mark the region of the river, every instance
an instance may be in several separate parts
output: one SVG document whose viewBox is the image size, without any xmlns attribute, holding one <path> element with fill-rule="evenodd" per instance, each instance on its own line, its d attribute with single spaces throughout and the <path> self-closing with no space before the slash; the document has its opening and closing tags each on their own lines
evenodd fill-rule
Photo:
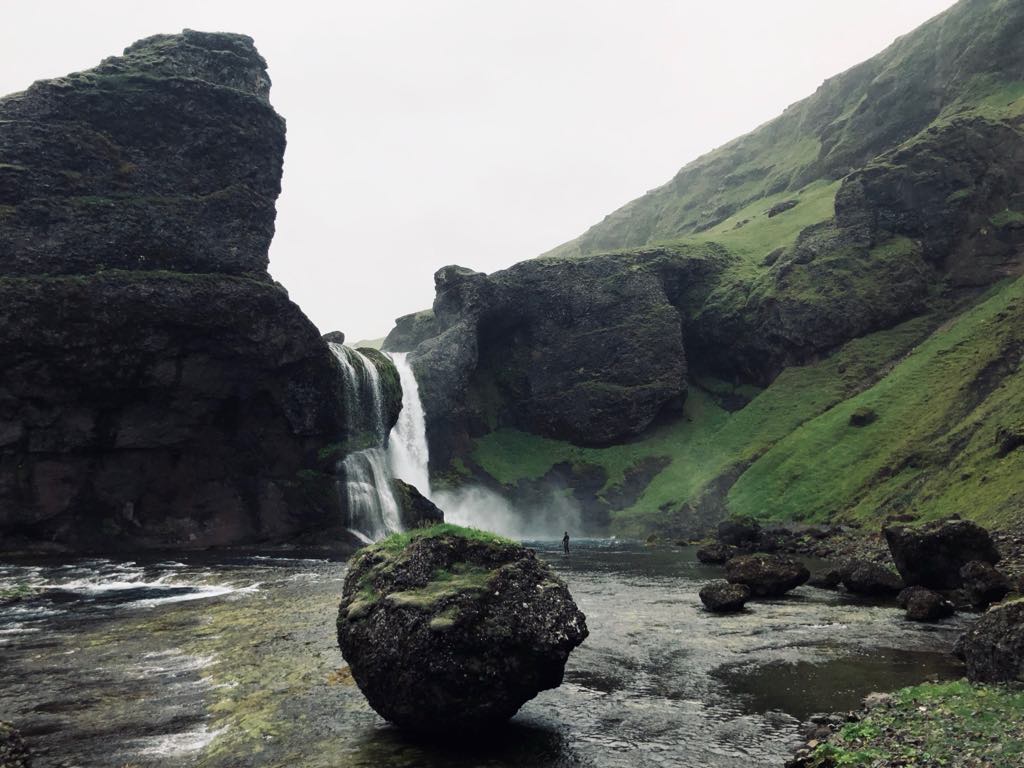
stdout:
<svg viewBox="0 0 1024 768">
<path fill-rule="evenodd" d="M 36 768 L 101 766 L 145 768 L 280 766 L 309 767 L 645 766 L 780 767 L 799 738 L 801 721 L 816 712 L 853 708 L 865 693 L 962 674 L 948 652 L 961 626 L 956 619 L 937 625 L 913 625 L 890 607 L 804 586 L 784 599 L 757 602 L 740 615 L 716 616 L 703 611 L 696 592 L 721 570 L 698 563 L 692 549 L 649 548 L 635 542 L 575 541 L 572 555 L 563 557 L 556 542 L 531 543 L 562 575 L 586 615 L 591 637 L 570 657 L 563 685 L 528 702 L 506 730 L 484 736 L 459 732 L 442 745 L 409 740 L 374 714 L 353 683 L 335 642 L 334 620 L 346 564 L 315 557 L 193 554 L 147 560 L 16 561 L 0 563 L 0 594 L 20 589 L 26 596 L 0 605 L 0 719 L 14 721 L 36 751 Z"/>
</svg>

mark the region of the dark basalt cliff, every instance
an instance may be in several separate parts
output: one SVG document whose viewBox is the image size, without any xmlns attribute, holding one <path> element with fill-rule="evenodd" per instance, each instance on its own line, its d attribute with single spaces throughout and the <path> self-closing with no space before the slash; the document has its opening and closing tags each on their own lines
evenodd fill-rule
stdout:
<svg viewBox="0 0 1024 768">
<path fill-rule="evenodd" d="M 280 541 L 308 531 L 336 531 L 342 516 L 332 474 L 318 456 L 325 445 L 344 439 L 343 384 L 336 360 L 315 328 L 266 272 L 285 147 L 285 124 L 268 102 L 270 84 L 265 63 L 247 36 L 187 32 L 144 39 L 92 70 L 35 85 L 0 101 L 0 550 L 47 543 L 75 549 L 220 545 Z"/>
</svg>

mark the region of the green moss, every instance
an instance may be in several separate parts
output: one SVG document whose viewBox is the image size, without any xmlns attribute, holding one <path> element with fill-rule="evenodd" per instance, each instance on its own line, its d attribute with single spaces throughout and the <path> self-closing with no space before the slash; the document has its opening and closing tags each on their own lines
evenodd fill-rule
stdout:
<svg viewBox="0 0 1024 768">
<path fill-rule="evenodd" d="M 471 528 L 463 527 L 452 524 L 443 523 L 432 526 L 394 534 L 368 547 L 364 552 L 396 552 L 404 549 L 415 540 L 445 536 L 456 536 L 474 541 L 498 545 L 506 545 L 515 544 L 510 540 L 492 533 Z"/>
<path fill-rule="evenodd" d="M 990 223 L 997 228 L 1003 228 L 1016 225 L 1024 225 L 1024 212 L 1007 209 L 994 215 L 990 219 Z"/>
<path fill-rule="evenodd" d="M 983 765 L 995 768 L 1011 768 L 1024 764 L 1024 691 L 1007 687 L 972 685 L 964 681 L 921 685 L 896 692 L 893 705 L 877 707 L 859 721 L 844 726 L 813 752 L 811 765 L 815 768 L 832 768 L 836 766 L 917 765 L 922 766 Z"/>
<path fill-rule="evenodd" d="M 432 576 L 430 581 L 421 588 L 388 594 L 385 600 L 397 606 L 408 607 L 429 611 L 440 602 L 445 599 L 467 591 L 476 592 L 485 591 L 494 571 L 482 567 L 464 564 L 456 564 L 449 570 L 438 570 Z"/>
</svg>

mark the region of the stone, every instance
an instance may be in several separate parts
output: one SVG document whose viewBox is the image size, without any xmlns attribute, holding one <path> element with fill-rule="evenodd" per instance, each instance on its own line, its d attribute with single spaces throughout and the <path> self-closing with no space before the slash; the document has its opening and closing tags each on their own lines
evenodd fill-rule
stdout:
<svg viewBox="0 0 1024 768">
<path fill-rule="evenodd" d="M 813 573 L 807 582 L 809 586 L 827 590 L 837 590 L 841 583 L 843 578 L 843 573 L 841 569 L 835 568 L 829 568 L 817 573 Z"/>
<path fill-rule="evenodd" d="M 726 563 L 726 578 L 730 583 L 748 585 L 754 597 L 773 597 L 780 596 L 807 582 L 810 576 L 808 569 L 801 563 L 793 558 L 777 555 L 754 554 L 737 556 Z"/>
<path fill-rule="evenodd" d="M 423 496 L 421 492 L 414 486 L 395 477 L 392 481 L 392 486 L 395 498 L 398 503 L 401 523 L 404 530 L 409 530 L 425 526 L 429 526 L 444 522 L 444 513 L 429 499 Z"/>
<path fill-rule="evenodd" d="M 957 641 L 954 654 L 966 663 L 968 677 L 971 681 L 983 683 L 1001 683 L 1024 682 L 1024 598 L 1002 603 L 992 608 L 975 622 Z"/>
<path fill-rule="evenodd" d="M 769 219 L 794 208 L 799 204 L 799 201 L 794 199 L 788 199 L 790 200 L 781 201 L 772 205 L 766 213 Z"/>
<path fill-rule="evenodd" d="M 967 598 L 973 607 L 983 609 L 994 603 L 998 602 L 1011 592 L 1011 584 L 1009 578 L 994 567 L 991 563 L 983 561 L 972 561 L 960 568 L 960 575 Z"/>
<path fill-rule="evenodd" d="M 699 548 L 696 553 L 696 556 L 699 561 L 706 564 L 723 564 L 738 554 L 738 548 L 720 543 L 712 543 Z"/>
<path fill-rule="evenodd" d="M 952 616 L 955 612 L 954 604 L 938 593 L 926 588 L 912 588 L 913 592 L 906 599 L 906 618 L 913 621 L 922 622 L 933 622 Z"/>
<path fill-rule="evenodd" d="M 862 560 L 849 563 L 843 572 L 843 585 L 850 593 L 867 596 L 896 596 L 903 590 L 905 586 L 900 576 L 882 565 L 869 561 Z"/>
<path fill-rule="evenodd" d="M 868 425 L 877 420 L 878 416 L 874 410 L 869 408 L 862 407 L 855 410 L 850 416 L 848 422 L 850 426 L 857 427 L 863 427 Z"/>
<path fill-rule="evenodd" d="M 31 768 L 32 760 L 31 752 L 17 729 L 11 724 L 0 721 L 0 768 Z"/>
<path fill-rule="evenodd" d="M 504 722 L 540 691 L 560 686 L 568 656 L 588 636 L 587 624 L 564 583 L 532 551 L 514 543 L 452 526 L 442 526 L 418 532 L 405 544 L 406 535 L 364 549 L 353 559 L 345 580 L 337 622 L 339 646 L 358 685 L 375 712 L 404 729 L 423 734 L 464 733 Z"/>
<path fill-rule="evenodd" d="M 949 520 L 932 523 L 918 528 L 898 526 L 885 527 L 883 531 L 897 568 L 908 586 L 919 585 L 934 589 L 955 589 L 964 585 L 960 569 L 971 561 L 981 561 L 993 564 L 999 561 L 1000 555 L 988 531 L 974 522 L 963 520 Z"/>
<path fill-rule="evenodd" d="M 751 589 L 744 584 L 734 584 L 724 581 L 715 581 L 704 586 L 699 593 L 699 597 L 706 608 L 713 612 L 734 612 L 742 610 L 752 595 Z"/>
<path fill-rule="evenodd" d="M 341 331 L 335 330 L 322 335 L 323 341 L 330 343 L 338 344 L 340 345 L 345 343 L 345 334 Z"/>
</svg>

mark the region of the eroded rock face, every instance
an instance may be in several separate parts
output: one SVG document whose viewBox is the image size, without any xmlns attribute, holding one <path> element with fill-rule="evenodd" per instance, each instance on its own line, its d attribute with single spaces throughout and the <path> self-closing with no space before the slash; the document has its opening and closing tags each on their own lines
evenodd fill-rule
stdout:
<svg viewBox="0 0 1024 768">
<path fill-rule="evenodd" d="M 76 550 L 152 547 L 197 547 L 290 539 L 307 531 L 328 537 L 342 519 L 333 477 L 318 455 L 323 446 L 344 439 L 342 381 L 338 364 L 315 328 L 266 272 L 285 143 L 284 122 L 269 105 L 266 65 L 246 36 L 189 32 L 143 39 L 93 70 L 37 84 L 0 101 L 0 360 L 0 548 L 18 548 L 42 542 Z"/>
<path fill-rule="evenodd" d="M 810 577 L 809 570 L 801 563 L 793 558 L 777 555 L 754 554 L 735 557 L 726 563 L 726 578 L 730 583 L 747 585 L 755 597 L 771 597 L 780 596 L 807 582 Z"/>
<path fill-rule="evenodd" d="M 507 541 L 471 539 L 449 527 L 438 533 L 428 532 L 405 546 L 389 546 L 389 540 L 363 551 L 353 561 L 346 578 L 337 623 L 339 645 L 359 687 L 377 713 L 405 729 L 434 734 L 489 726 L 505 721 L 538 692 L 561 685 L 566 658 L 588 635 L 584 614 L 579 611 L 564 583 L 529 550 Z"/>
<path fill-rule="evenodd" d="M 973 522 L 964 520 L 949 520 L 931 524 L 918 528 L 896 526 L 884 528 L 884 533 L 897 568 L 908 586 L 920 585 L 933 589 L 957 589 L 963 585 L 962 568 L 972 561 L 995 563 L 999 561 L 1000 555 L 988 531 Z"/>
<path fill-rule="evenodd" d="M 689 293 L 700 288 L 708 276 L 724 267 L 725 256 L 654 251 L 625 258 L 537 259 L 488 276 L 459 266 L 444 267 L 435 274 L 436 295 L 432 317 L 421 320 L 419 315 L 402 318 L 384 347 L 398 349 L 419 342 L 410 356 L 425 407 L 432 462 L 442 468 L 471 435 L 482 434 L 495 426 L 508 426 L 585 445 L 608 445 L 638 434 L 663 413 L 682 406 L 687 384 L 681 310 Z M 423 339 L 425 328 L 433 335 Z"/>
<path fill-rule="evenodd" d="M 966 662 L 968 678 L 976 682 L 1024 682 L 1024 600 L 1015 600 L 992 608 L 985 614 L 956 642 L 955 654 Z"/>
</svg>

